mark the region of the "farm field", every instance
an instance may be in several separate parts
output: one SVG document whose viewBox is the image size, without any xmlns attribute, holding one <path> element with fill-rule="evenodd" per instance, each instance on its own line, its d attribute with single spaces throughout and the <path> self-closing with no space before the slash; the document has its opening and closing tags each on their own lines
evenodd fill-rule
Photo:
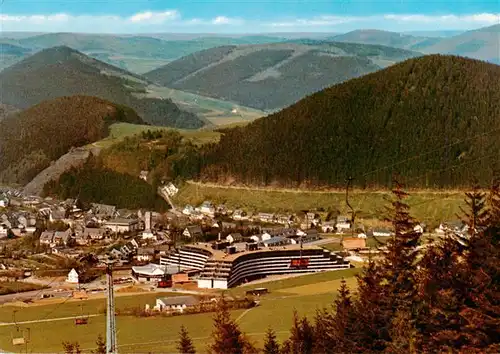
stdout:
<svg viewBox="0 0 500 354">
<path fill-rule="evenodd" d="M 302 210 L 337 209 L 343 214 L 347 214 L 349 210 L 345 202 L 345 191 L 341 190 L 327 191 L 315 191 L 280 189 L 267 189 L 220 186 L 189 181 L 182 186 L 174 201 L 177 205 L 182 206 L 187 204 L 198 205 L 207 200 L 217 203 L 223 203 L 232 208 L 242 208 L 248 211 L 271 212 L 298 212 Z M 418 221 L 426 223 L 429 227 L 437 226 L 441 221 L 458 219 L 456 215 L 461 213 L 460 208 L 463 204 L 464 191 L 411 191 L 407 201 L 411 208 L 411 213 Z M 386 199 L 389 195 L 389 191 L 354 190 L 349 193 L 350 203 L 357 212 L 357 221 L 367 223 L 375 219 L 381 219 L 388 203 Z"/>
<path fill-rule="evenodd" d="M 327 272 L 262 283 L 257 286 L 245 286 L 227 291 L 228 295 L 243 295 L 246 290 L 255 287 L 267 287 L 271 294 L 261 298 L 259 306 L 249 310 L 236 310 L 231 313 L 243 329 L 257 345 L 262 346 L 265 332 L 269 325 L 274 328 L 280 340 L 287 338 L 292 321 L 292 313 L 295 308 L 299 314 L 313 316 L 317 308 L 328 306 L 333 302 L 341 278 L 345 277 L 350 284 L 356 284 L 353 277 L 360 269 L 350 269 L 339 271 Z M 124 316 L 117 316 L 117 338 L 120 353 L 149 352 L 175 352 L 177 333 L 182 323 L 186 326 L 198 350 L 202 353 L 206 347 L 212 327 L 212 313 L 181 316 L 140 318 Z M 72 319 L 49 322 L 34 323 L 19 325 L 19 331 L 26 331 L 29 326 L 31 334 L 29 349 L 33 352 L 53 352 L 62 350 L 61 341 L 71 339 L 80 343 L 81 348 L 87 351 L 94 349 L 95 340 L 99 334 L 105 335 L 105 315 L 90 317 L 88 326 L 74 326 Z M 69 317 L 81 314 L 80 302 L 76 301 L 58 305 L 52 305 L 23 308 L 17 308 L 16 321 L 22 321 L 45 318 Z M 133 296 L 122 296 L 116 298 L 117 309 L 129 306 L 143 306 L 147 303 L 154 304 L 154 299 L 165 294 L 149 294 Z M 17 330 L 15 326 L 4 326 L 0 325 L 0 349 L 8 351 L 17 351 L 11 344 L 12 338 L 16 336 Z M 83 314 L 90 314 L 102 312 L 106 306 L 104 300 L 90 300 L 83 305 Z M 13 306 L 2 306 L 0 310 L 0 322 L 12 321 Z"/>
</svg>

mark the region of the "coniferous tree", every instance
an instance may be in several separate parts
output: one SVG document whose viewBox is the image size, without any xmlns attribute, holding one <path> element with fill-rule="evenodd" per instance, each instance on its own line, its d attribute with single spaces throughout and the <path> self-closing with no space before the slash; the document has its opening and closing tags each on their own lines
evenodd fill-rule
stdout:
<svg viewBox="0 0 500 354">
<path fill-rule="evenodd" d="M 393 215 L 388 219 L 393 224 L 394 236 L 387 244 L 387 253 L 381 263 L 383 290 L 384 295 L 382 305 L 382 311 L 386 312 L 389 322 L 384 327 L 389 330 L 389 338 L 393 334 L 400 333 L 395 327 L 401 327 L 397 317 L 402 316 L 408 321 L 406 325 L 411 327 L 415 325 L 420 304 L 418 296 L 418 246 L 420 246 L 420 233 L 415 230 L 416 221 L 410 216 L 409 206 L 404 202 L 408 195 L 403 189 L 401 184 L 395 179 L 392 193 L 394 197 L 390 210 Z M 399 345 L 406 344 L 401 350 L 408 351 L 416 341 L 416 337 L 399 340 Z M 407 333 L 415 333 L 414 330 Z M 392 337 L 389 342 L 393 341 Z"/>
<path fill-rule="evenodd" d="M 197 352 L 194 348 L 193 342 L 189 336 L 189 334 L 186 328 L 182 325 L 180 330 L 179 333 L 179 340 L 177 344 L 177 350 L 182 354 L 193 354 Z"/>
<path fill-rule="evenodd" d="M 280 352 L 280 347 L 278 341 L 277 343 L 276 335 L 272 328 L 268 328 L 266 332 L 265 340 L 264 345 L 264 354 L 279 354 Z"/>
<path fill-rule="evenodd" d="M 349 289 L 344 279 L 342 279 L 338 297 L 335 301 L 334 306 L 334 310 L 335 312 L 331 321 L 331 331 L 332 341 L 331 346 L 334 352 L 342 353 L 351 352 L 353 349 L 353 331 L 355 319 L 354 317 L 353 306 Z"/>
<path fill-rule="evenodd" d="M 495 232 L 487 225 L 492 219 L 486 209 L 485 194 L 475 185 L 471 192 L 466 193 L 465 202 L 467 207 L 462 209 L 463 215 L 462 220 L 470 227 L 467 231 L 468 235 L 462 235 L 457 232 L 447 236 L 429 249 L 423 257 L 421 275 L 422 307 L 419 329 L 421 336 L 419 347 L 423 350 L 430 351 L 471 350 L 482 342 L 484 347 L 489 340 L 484 340 L 484 334 L 479 334 L 479 328 L 483 327 L 485 320 L 477 303 L 478 297 L 484 295 L 485 291 L 483 280 L 490 277 L 484 266 L 489 257 L 488 245 L 492 243 Z M 474 295 L 476 291 L 482 292 Z"/>
<path fill-rule="evenodd" d="M 81 350 L 80 346 L 78 342 L 69 342 L 63 341 L 62 343 L 63 349 L 65 354 L 81 354 Z"/>
<path fill-rule="evenodd" d="M 474 182 L 473 191 L 465 193 L 465 201 L 466 207 L 464 208 L 460 207 L 462 214 L 462 221 L 468 226 L 467 235 L 454 235 L 463 246 L 467 246 L 468 240 L 470 238 L 477 232 L 484 228 L 489 220 L 489 212 L 486 207 L 486 194 L 480 191 L 478 184 Z"/>
<path fill-rule="evenodd" d="M 358 297 L 353 306 L 354 314 L 357 320 L 353 327 L 352 339 L 354 347 L 353 352 L 368 352 L 383 351 L 389 338 L 389 324 L 391 316 L 389 312 L 385 310 L 386 301 L 385 297 L 389 294 L 384 293 L 384 289 L 382 283 L 382 268 L 371 259 L 361 274 L 357 275 L 358 289 Z"/>
<path fill-rule="evenodd" d="M 291 333 L 289 338 L 284 344 L 282 348 L 282 353 L 295 354 L 312 354 L 314 345 L 314 332 L 313 328 L 306 317 L 299 317 L 295 310 L 293 313 L 293 324 L 291 329 Z"/>
<path fill-rule="evenodd" d="M 99 334 L 96 341 L 96 350 L 92 351 L 93 354 L 106 354 L 106 344 L 101 334 Z"/>
<path fill-rule="evenodd" d="M 219 305 L 213 321 L 214 328 L 212 334 L 213 343 L 208 348 L 211 353 L 218 354 L 244 354 L 257 352 L 253 346 L 240 330 L 238 325 L 230 318 L 230 314 L 226 302 L 223 297 L 219 303 Z"/>
<path fill-rule="evenodd" d="M 332 329 L 333 327 L 333 314 L 325 308 L 316 310 L 314 322 L 314 353 L 323 353 L 327 354 L 335 352 L 332 346 L 333 340 L 334 342 Z"/>
</svg>

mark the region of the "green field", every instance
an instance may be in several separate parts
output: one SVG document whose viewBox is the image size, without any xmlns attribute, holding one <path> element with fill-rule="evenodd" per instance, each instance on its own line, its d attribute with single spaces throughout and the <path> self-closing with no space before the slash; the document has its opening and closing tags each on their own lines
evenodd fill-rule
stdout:
<svg viewBox="0 0 500 354">
<path fill-rule="evenodd" d="M 154 98 L 170 98 L 183 109 L 193 112 L 207 119 L 212 123 L 218 126 L 236 123 L 243 123 L 248 122 L 266 115 L 263 111 L 239 105 L 239 104 L 207 97 L 187 92 L 153 85 L 147 87 L 148 93 L 144 96 Z"/>
<path fill-rule="evenodd" d="M 261 298 L 259 306 L 249 310 L 237 310 L 232 312 L 233 316 L 257 345 L 261 346 L 265 331 L 270 325 L 274 328 L 281 340 L 287 337 L 292 321 L 292 313 L 295 308 L 300 314 L 314 316 L 315 310 L 332 304 L 342 277 L 346 278 L 349 284 L 354 285 L 354 276 L 360 269 L 345 270 L 320 273 L 264 283 L 228 290 L 229 295 L 243 295 L 245 291 L 254 287 L 267 287 L 271 294 Z M 186 316 L 141 318 L 117 316 L 117 338 L 120 352 L 125 353 L 148 352 L 175 352 L 175 343 L 180 325 L 184 324 L 188 329 L 199 351 L 203 352 L 207 345 L 212 327 L 212 314 L 199 314 Z M 61 350 L 61 340 L 69 340 L 78 341 L 83 349 L 92 350 L 98 334 L 105 335 L 105 315 L 90 318 L 88 326 L 75 326 L 72 320 L 64 320 L 20 325 L 18 330 L 27 332 L 26 328 L 30 327 L 31 339 L 28 349 L 34 352 L 52 352 Z M 45 318 L 69 317 L 81 314 L 80 302 L 76 301 L 57 305 L 52 305 L 23 308 L 17 308 L 16 321 L 22 321 Z M 117 309 L 129 306 L 143 306 L 147 303 L 153 304 L 156 297 L 165 295 L 147 294 L 146 295 L 117 297 L 116 302 Z M 23 351 L 21 347 L 14 348 L 11 344 L 12 337 L 16 337 L 17 330 L 15 326 L 0 326 L 0 349 L 8 351 Z M 103 311 L 105 304 L 104 300 L 82 301 L 84 314 L 91 314 Z M 13 306 L 0 307 L 0 322 L 12 322 Z"/>
<path fill-rule="evenodd" d="M 205 200 L 209 200 L 215 203 L 224 203 L 228 206 L 234 208 L 239 207 L 248 211 L 271 212 L 298 212 L 302 210 L 311 210 L 323 208 L 327 210 L 330 208 L 337 209 L 343 214 L 347 214 L 349 210 L 345 202 L 345 191 L 318 192 L 298 190 L 239 188 L 217 186 L 188 182 L 183 186 L 175 197 L 174 201 L 180 208 L 186 204 L 199 205 Z M 437 226 L 441 221 L 458 219 L 456 215 L 460 213 L 460 207 L 463 203 L 464 193 L 457 191 L 417 191 L 410 195 L 407 201 L 411 208 L 411 214 L 421 222 L 425 222 L 430 226 Z M 380 219 L 388 205 L 386 199 L 390 192 L 354 190 L 350 192 L 350 202 L 354 209 L 358 211 L 357 220 L 363 222 L 375 219 Z"/>
<path fill-rule="evenodd" d="M 126 136 L 132 136 L 148 130 L 178 130 L 185 138 L 189 139 L 198 144 L 202 144 L 210 142 L 217 142 L 220 136 L 220 133 L 208 130 L 189 130 L 175 129 L 167 127 L 159 126 L 141 125 L 125 123 L 116 123 L 110 126 L 110 132 L 108 137 L 95 143 L 91 144 L 92 145 L 104 148 L 108 147 L 123 140 Z"/>
</svg>

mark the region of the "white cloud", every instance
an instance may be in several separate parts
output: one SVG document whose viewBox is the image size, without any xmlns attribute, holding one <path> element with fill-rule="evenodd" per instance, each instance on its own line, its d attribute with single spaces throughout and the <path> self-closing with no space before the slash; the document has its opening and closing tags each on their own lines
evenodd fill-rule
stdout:
<svg viewBox="0 0 500 354">
<path fill-rule="evenodd" d="M 240 19 L 236 18 L 230 18 L 223 16 L 216 16 L 211 22 L 212 24 L 217 25 L 240 25 L 244 23 L 244 21 Z"/>
<path fill-rule="evenodd" d="M 310 31 L 331 31 L 336 32 L 364 28 L 376 28 L 397 31 L 420 30 L 424 24 L 426 29 L 471 29 L 500 23 L 500 13 L 482 13 L 463 15 L 446 14 L 438 15 L 406 14 L 392 14 L 365 16 L 344 16 L 333 14 L 327 14 L 311 17 L 282 18 L 278 16 L 274 19 L 264 21 L 235 17 L 217 16 L 213 18 L 182 18 L 180 13 L 174 9 L 162 11 L 143 11 L 126 17 L 111 15 L 74 15 L 62 13 L 19 15 L 0 14 L 0 26 L 2 31 L 29 31 L 52 32 L 65 31 L 103 33 L 140 33 L 158 31 L 171 32 L 238 32 L 243 33 L 273 31 L 303 32 Z"/>
<path fill-rule="evenodd" d="M 128 18 L 130 22 L 137 23 L 141 22 L 158 24 L 167 21 L 178 19 L 180 16 L 179 12 L 175 10 L 169 10 L 171 11 L 157 12 L 153 12 L 149 11 L 138 13 Z"/>
<path fill-rule="evenodd" d="M 302 18 L 279 22 L 272 22 L 267 25 L 274 27 L 304 27 L 333 26 L 358 21 L 360 18 L 355 17 L 326 15 L 322 16 L 319 16 L 308 19 Z"/>
<path fill-rule="evenodd" d="M 430 15 L 410 14 L 406 15 L 396 14 L 389 14 L 382 17 L 386 20 L 395 21 L 402 23 L 408 22 L 415 23 L 432 23 L 446 25 L 455 25 L 474 24 L 487 26 L 488 25 L 492 25 L 500 23 L 500 13 L 479 13 L 481 14 L 461 15 L 455 15 L 451 14 L 443 15 Z"/>
</svg>

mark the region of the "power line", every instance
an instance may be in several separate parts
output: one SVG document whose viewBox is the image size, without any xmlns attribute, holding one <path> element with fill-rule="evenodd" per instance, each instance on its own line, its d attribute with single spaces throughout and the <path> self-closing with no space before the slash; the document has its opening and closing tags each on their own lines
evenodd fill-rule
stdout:
<svg viewBox="0 0 500 354">
<path fill-rule="evenodd" d="M 445 148 L 448 148 L 459 144 L 467 141 L 477 139 L 500 131 L 500 128 L 479 134 L 475 136 L 459 140 L 453 143 L 443 145 L 436 149 L 407 158 L 399 161 L 392 164 L 386 165 L 363 174 L 362 177 L 390 168 L 394 167 L 403 163 L 415 160 L 421 157 L 435 153 Z"/>
</svg>

